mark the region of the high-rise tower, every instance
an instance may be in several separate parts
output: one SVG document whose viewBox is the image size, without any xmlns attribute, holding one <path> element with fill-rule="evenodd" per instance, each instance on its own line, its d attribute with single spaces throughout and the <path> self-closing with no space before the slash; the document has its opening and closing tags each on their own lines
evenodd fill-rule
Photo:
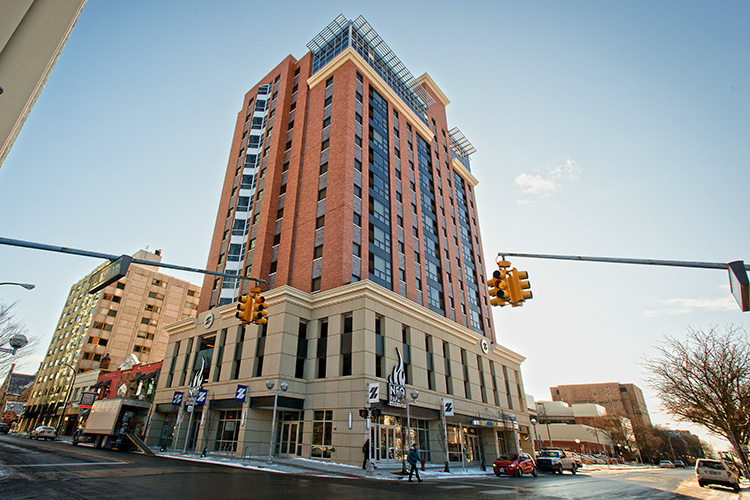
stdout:
<svg viewBox="0 0 750 500">
<path fill-rule="evenodd" d="M 524 357 L 494 342 L 474 194 L 477 181 L 470 172 L 469 155 L 475 150 L 457 128 L 448 128 L 445 109 L 449 101 L 427 74 L 415 79 L 364 19 L 350 21 L 340 16 L 308 44 L 310 51 L 299 60 L 289 56 L 246 94 L 237 122 L 207 267 L 239 278 L 205 278 L 197 321 L 185 320 L 168 325 L 169 340 L 146 443 L 241 455 L 245 449 L 265 450 L 272 432 L 269 454 L 360 463 L 365 434 L 371 439 L 371 459 L 382 464 L 398 464 L 413 441 L 429 463 L 475 461 L 507 452 L 530 451 L 529 422 L 520 370 Z M 266 324 L 245 324 L 236 317 L 236 300 L 254 284 L 238 276 L 262 279 L 268 315 Z M 181 395 L 195 394 L 201 388 L 206 404 L 180 405 Z"/>
<path fill-rule="evenodd" d="M 457 128 L 448 127 L 446 115 L 448 100 L 427 73 L 416 79 L 362 17 L 350 22 L 341 15 L 307 45 L 310 51 L 298 61 L 289 56 L 246 94 L 237 121 L 208 261 L 208 269 L 265 279 L 269 289 L 286 284 L 305 292 L 325 291 L 365 278 L 493 340 L 493 326 L 485 287 L 484 264 L 474 191 L 477 181 L 470 171 L 469 156 L 475 149 Z M 249 287 L 246 281 L 206 276 L 199 311 L 234 302 Z"/>
</svg>

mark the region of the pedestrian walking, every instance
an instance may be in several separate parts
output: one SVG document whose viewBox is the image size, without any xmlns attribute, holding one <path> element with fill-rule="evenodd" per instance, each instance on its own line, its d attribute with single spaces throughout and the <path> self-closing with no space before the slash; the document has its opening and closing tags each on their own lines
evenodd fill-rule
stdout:
<svg viewBox="0 0 750 500">
<path fill-rule="evenodd" d="M 363 464 L 362 468 L 365 469 L 367 468 L 367 465 L 370 458 L 370 441 L 371 440 L 367 439 L 362 448 L 362 449 L 364 456 Z"/>
<path fill-rule="evenodd" d="M 420 478 L 418 469 L 417 464 L 419 461 L 419 457 L 417 445 L 416 443 L 412 445 L 407 457 L 407 460 L 410 466 L 409 475 L 409 482 L 412 482 L 412 474 L 416 473 L 417 480 L 421 483 L 423 480 Z"/>
</svg>

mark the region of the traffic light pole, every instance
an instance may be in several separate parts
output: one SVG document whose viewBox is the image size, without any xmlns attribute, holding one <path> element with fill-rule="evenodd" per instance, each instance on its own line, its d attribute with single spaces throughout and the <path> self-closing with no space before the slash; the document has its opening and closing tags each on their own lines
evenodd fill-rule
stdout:
<svg viewBox="0 0 750 500">
<path fill-rule="evenodd" d="M 104 259 L 114 262 L 122 256 L 71 248 L 37 243 L 0 237 L 0 244 L 68 254 Z M 196 268 L 137 259 L 132 259 L 131 263 L 165 268 L 231 278 L 253 281 L 256 283 L 265 283 L 265 280 L 242 276 L 233 274 L 217 272 Z"/>
<path fill-rule="evenodd" d="M 500 252 L 497 254 L 503 258 L 507 256 L 533 258 L 582 261 L 617 263 L 679 267 L 702 268 L 727 270 L 729 263 L 695 262 L 697 261 L 683 261 L 644 259 L 616 258 L 583 256 L 572 256 L 541 254 L 519 253 Z M 743 265 L 746 270 L 750 270 L 750 264 Z"/>
</svg>

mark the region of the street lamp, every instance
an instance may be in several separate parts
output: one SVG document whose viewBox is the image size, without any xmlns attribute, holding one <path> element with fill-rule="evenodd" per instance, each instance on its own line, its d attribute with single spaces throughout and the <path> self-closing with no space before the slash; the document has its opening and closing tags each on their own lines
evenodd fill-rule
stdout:
<svg viewBox="0 0 750 500">
<path fill-rule="evenodd" d="M 28 290 L 35 288 L 34 284 L 23 283 L 11 282 L 0 282 L 0 285 L 15 285 L 20 286 Z"/>
<path fill-rule="evenodd" d="M 581 453 L 581 440 L 577 438 L 576 437 L 575 442 L 579 447 L 579 453 Z"/>
<path fill-rule="evenodd" d="M 275 395 L 274 400 L 274 406 L 272 424 L 272 429 L 270 442 L 269 455 L 267 463 L 272 463 L 273 449 L 275 431 L 276 417 L 278 398 L 279 394 L 284 394 L 288 389 L 288 383 L 284 382 L 280 383 L 280 390 L 273 390 L 275 384 L 273 380 L 268 380 L 266 383 L 266 387 L 268 388 L 269 392 Z"/>
<path fill-rule="evenodd" d="M 410 415 L 410 409 L 409 398 L 406 398 L 407 427 L 407 437 L 406 441 L 408 450 L 411 446 L 411 438 Z M 406 455 L 402 449 L 402 459 L 403 457 L 402 466 L 402 472 L 406 473 Z M 419 395 L 418 391 L 415 389 L 413 389 L 410 394 L 415 403 Z M 403 439 L 402 441 L 402 447 L 403 445 Z"/>
<path fill-rule="evenodd" d="M 61 364 L 72 370 L 73 376 L 72 381 L 67 390 L 65 399 L 63 403 L 63 408 L 57 428 L 57 434 L 59 437 L 60 432 L 64 419 L 70 394 L 75 383 L 76 375 L 76 371 L 74 367 L 67 363 L 61 361 Z"/>
<path fill-rule="evenodd" d="M 10 348 L 0 348 L 0 352 L 4 353 L 8 353 L 15 356 L 17 350 L 27 345 L 28 344 L 28 340 L 26 336 L 22 334 L 17 334 L 12 337 L 9 341 Z"/>
<path fill-rule="evenodd" d="M 535 418 L 531 418 L 530 422 L 534 428 L 535 442 L 534 450 L 536 454 L 537 447 L 538 449 L 539 447 L 539 440 L 537 432 L 536 426 L 538 422 Z"/>
</svg>

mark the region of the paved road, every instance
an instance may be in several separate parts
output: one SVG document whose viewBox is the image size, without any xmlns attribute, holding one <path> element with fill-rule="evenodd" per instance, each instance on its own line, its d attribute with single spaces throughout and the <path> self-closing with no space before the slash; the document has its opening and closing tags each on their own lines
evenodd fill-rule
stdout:
<svg viewBox="0 0 750 500">
<path fill-rule="evenodd" d="M 541 475 L 537 477 L 511 478 L 481 477 L 466 479 L 432 480 L 421 484 L 395 480 L 349 479 L 273 473 L 139 455 L 72 446 L 59 442 L 39 442 L 21 438 L 2 436 L 0 440 L 0 499 L 135 499 L 139 500 L 154 499 L 263 499 L 267 498 L 344 500 L 350 498 L 387 500 L 452 498 L 457 499 L 506 499 L 523 498 L 546 499 L 674 499 L 703 498 L 713 500 L 739 497 L 728 490 L 698 488 L 691 470 L 590 471 L 572 475 Z"/>
</svg>

